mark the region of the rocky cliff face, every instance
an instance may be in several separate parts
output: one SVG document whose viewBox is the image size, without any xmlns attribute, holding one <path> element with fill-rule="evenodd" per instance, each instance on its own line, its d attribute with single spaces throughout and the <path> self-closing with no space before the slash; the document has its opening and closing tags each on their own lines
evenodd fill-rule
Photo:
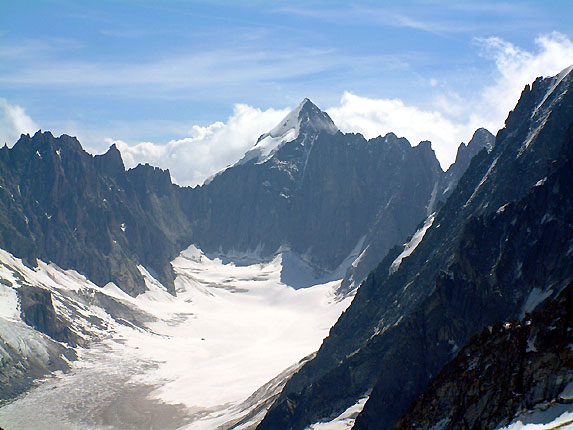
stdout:
<svg viewBox="0 0 573 430">
<path fill-rule="evenodd" d="M 474 218 L 466 226 L 462 234 L 452 263 L 447 270 L 439 273 L 433 291 L 410 319 L 412 323 L 399 342 L 411 343 L 417 339 L 407 351 L 408 360 L 400 369 L 399 376 L 390 373 L 391 362 L 381 372 L 367 404 L 356 422 L 356 428 L 385 428 L 395 417 L 392 411 L 398 399 L 404 399 L 403 408 L 409 399 L 404 393 L 410 391 L 410 399 L 415 398 L 415 390 L 423 390 L 428 377 L 440 370 L 435 364 L 443 363 L 465 343 L 472 334 L 491 324 L 521 317 L 549 297 L 558 295 L 573 280 L 573 259 L 570 252 L 573 241 L 573 198 L 568 191 L 573 185 L 573 127 L 566 138 L 561 155 L 550 169 L 550 173 L 521 200 L 508 204 L 494 213 Z M 388 388 L 399 378 L 406 378 L 417 374 L 417 384 L 406 389 Z M 499 390 L 500 395 L 511 396 L 511 392 L 503 383 Z M 503 410 L 504 403 L 489 406 Z M 486 397 L 494 394 L 481 392 Z M 505 378 L 511 378 L 510 371 Z"/>
<path fill-rule="evenodd" d="M 36 258 L 52 261 L 64 268 L 72 268 L 83 273 L 100 286 L 112 281 L 132 295 L 145 291 L 144 280 L 137 266 L 142 265 L 151 270 L 169 288 L 173 291 L 173 276 L 170 261 L 182 247 L 189 243 L 191 230 L 187 219 L 180 208 L 175 186 L 171 184 L 169 173 L 149 166 L 141 166 L 126 172 L 119 152 L 114 145 L 104 155 L 92 156 L 84 151 L 77 139 L 64 135 L 56 139 L 50 132 L 38 132 L 32 137 L 23 135 L 12 148 L 4 147 L 0 152 L 0 248 L 5 249 L 33 264 Z"/>
<path fill-rule="evenodd" d="M 404 235 L 401 242 L 389 232 L 395 231 L 395 216 L 402 213 L 398 207 L 404 199 L 409 199 L 408 195 L 397 193 L 392 200 L 380 208 L 375 221 L 367 233 L 360 258 L 349 267 L 345 275 L 340 289 L 343 293 L 359 285 L 380 262 L 392 247 L 405 241 Z M 493 146 L 495 137 L 485 129 L 481 128 L 476 131 L 468 144 L 462 142 L 458 149 L 456 160 L 443 175 L 436 181 L 426 208 L 426 215 L 432 213 L 439 205 L 443 204 L 456 187 L 458 182 L 467 169 L 472 158 L 482 150 L 491 151 Z M 422 151 L 425 147 L 427 153 L 430 148 L 427 141 L 419 145 Z M 409 232 L 414 231 L 414 225 Z M 415 220 L 421 221 L 422 217 Z"/>
<path fill-rule="evenodd" d="M 474 133 L 467 146 L 463 141 L 458 148 L 455 161 L 448 169 L 440 182 L 436 196 L 435 204 L 439 201 L 445 202 L 449 196 L 454 190 L 457 184 L 469 166 L 471 161 L 480 151 L 485 150 L 489 153 L 493 148 L 495 137 L 487 130 L 483 128 L 479 128 Z"/>
<path fill-rule="evenodd" d="M 67 324 L 62 318 L 58 316 L 54 308 L 50 291 L 35 286 L 27 285 L 22 285 L 17 290 L 20 306 L 21 317 L 24 322 L 38 331 L 45 334 L 55 341 L 66 343 L 73 347 L 78 345 L 81 341 L 79 337 L 69 328 Z"/>
<path fill-rule="evenodd" d="M 356 421 L 356 428 L 389 428 L 426 386 L 429 380 L 474 333 L 495 321 L 519 317 L 522 309 L 535 301 L 532 297 L 554 295 L 571 277 L 569 204 L 560 190 L 566 190 L 570 179 L 556 180 L 561 185 L 541 186 L 549 177 L 552 163 L 571 146 L 571 135 L 566 133 L 573 117 L 572 73 L 564 73 L 554 78 L 539 79 L 525 89 L 518 104 L 508 117 L 505 128 L 499 132 L 491 152 L 482 151 L 475 157 L 453 193 L 435 215 L 429 218 L 417 234 L 424 239 L 410 242 L 410 249 L 393 249 L 361 286 L 352 304 L 332 329 L 315 358 L 294 375 L 259 427 L 301 429 L 314 422 L 336 416 L 374 388 L 363 412 Z M 555 223 L 551 223 L 553 207 L 562 209 Z M 531 191 L 533 207 L 527 206 L 527 197 Z M 543 264 L 531 264 L 535 258 L 542 258 Z"/>
<path fill-rule="evenodd" d="M 429 429 L 439 425 L 443 429 L 492 429 L 510 424 L 513 418 L 523 413 L 546 409 L 552 405 L 572 405 L 573 399 L 562 394 L 573 379 L 573 352 L 570 346 L 573 341 L 573 316 L 571 311 L 573 304 L 573 286 L 571 282 L 556 298 L 520 321 L 500 322 L 488 327 L 478 336 L 474 336 L 466 347 L 434 377 L 425 391 L 411 406 L 406 413 L 395 425 L 394 429 Z"/>
</svg>

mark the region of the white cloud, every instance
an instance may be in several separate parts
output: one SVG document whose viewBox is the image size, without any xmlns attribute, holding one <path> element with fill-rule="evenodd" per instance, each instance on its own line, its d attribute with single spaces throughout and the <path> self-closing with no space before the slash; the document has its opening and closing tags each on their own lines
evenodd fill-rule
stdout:
<svg viewBox="0 0 573 430">
<path fill-rule="evenodd" d="M 8 103 L 6 99 L 0 97 L 0 145 L 5 143 L 11 146 L 17 141 L 21 134 L 29 133 L 33 133 L 39 129 L 38 125 L 27 115 L 22 107 Z"/>
<path fill-rule="evenodd" d="M 451 147 L 454 147 L 453 157 L 455 157 L 455 150 L 461 141 L 467 137 L 463 126 L 445 117 L 443 113 L 437 110 L 423 110 L 413 106 L 409 106 L 399 99 L 375 99 L 363 97 L 346 92 L 342 97 L 339 106 L 328 109 L 328 113 L 341 130 L 347 132 L 361 132 L 367 139 L 390 132 L 406 137 L 414 146 L 423 140 L 430 140 L 435 151 L 443 165 L 449 163 L 452 158 Z"/>
<path fill-rule="evenodd" d="M 202 183 L 205 179 L 238 160 L 256 141 L 259 136 L 272 128 L 287 114 L 289 110 L 268 109 L 264 111 L 244 104 L 235 104 L 233 113 L 226 122 L 216 122 L 207 126 L 193 126 L 190 137 L 171 141 L 165 145 L 160 145 L 149 142 L 143 142 L 131 145 L 125 142 L 106 138 L 108 144 L 115 142 L 120 150 L 125 163 L 127 167 L 132 167 L 139 163 L 147 163 L 169 169 L 174 180 L 181 185 L 194 185 Z"/>
<path fill-rule="evenodd" d="M 499 38 L 495 37 L 477 40 L 484 48 L 484 56 L 491 58 L 496 62 L 497 76 L 493 84 L 485 88 L 471 108 L 474 112 L 468 112 L 470 124 L 474 125 L 480 123 L 489 128 L 498 129 L 502 127 L 508 113 L 514 106 L 525 85 L 534 81 L 537 77 L 542 76 L 546 77 L 555 75 L 565 68 L 573 64 L 573 43 L 568 37 L 556 32 L 550 34 L 539 36 L 535 41 L 537 52 L 529 52 Z"/>
<path fill-rule="evenodd" d="M 573 63 L 573 42 L 565 36 L 556 32 L 538 37 L 535 41 L 537 48 L 537 52 L 529 52 L 501 39 L 493 37 L 476 41 L 484 48 L 483 55 L 493 61 L 495 65 L 494 78 L 491 85 L 485 87 L 473 97 L 464 98 L 455 93 L 445 92 L 436 94 L 432 109 L 424 109 L 407 105 L 399 99 L 374 99 L 346 93 L 341 97 L 340 105 L 331 108 L 327 111 L 342 131 L 362 132 L 368 138 L 392 132 L 405 137 L 414 145 L 423 140 L 431 140 L 437 156 L 445 169 L 454 161 L 457 148 L 461 141 L 468 141 L 476 129 L 480 127 L 488 128 L 494 134 L 502 127 L 508 113 L 515 105 L 525 85 L 532 82 L 539 76 L 553 76 Z"/>
</svg>

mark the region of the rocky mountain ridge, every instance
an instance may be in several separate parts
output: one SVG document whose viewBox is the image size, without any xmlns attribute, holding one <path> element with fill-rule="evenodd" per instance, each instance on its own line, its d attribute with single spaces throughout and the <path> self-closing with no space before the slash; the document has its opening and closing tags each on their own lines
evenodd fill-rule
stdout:
<svg viewBox="0 0 573 430">
<path fill-rule="evenodd" d="M 548 176 L 519 201 L 510 203 L 493 213 L 477 217 L 468 222 L 461 236 L 453 262 L 446 271 L 440 272 L 435 282 L 435 289 L 423 303 L 414 319 L 417 323 L 405 339 L 419 336 L 420 345 L 408 355 L 414 357 L 424 350 L 424 359 L 418 355 L 418 364 L 410 372 L 417 375 L 422 388 L 425 375 L 435 375 L 438 370 L 434 363 L 447 361 L 448 354 L 455 353 L 471 336 L 488 325 L 522 317 L 548 298 L 557 296 L 573 281 L 573 259 L 570 252 L 573 241 L 573 203 L 571 193 L 567 192 L 573 184 L 573 126 L 564 136 L 562 151 L 549 169 Z M 380 422 L 388 422 L 384 415 L 392 406 L 387 397 L 388 375 L 382 371 L 367 404 L 356 422 L 356 428 L 376 428 Z M 490 408 L 500 407 L 505 403 L 492 401 Z M 480 425 L 486 426 L 485 418 Z M 510 394 L 503 389 L 501 393 Z"/>
<path fill-rule="evenodd" d="M 538 226 L 548 208 L 559 203 L 558 193 L 540 202 L 535 212 L 524 211 L 524 222 L 512 224 L 512 218 L 501 222 L 492 232 L 482 223 L 490 217 L 500 221 L 512 203 L 522 199 L 549 174 L 551 166 L 571 143 L 567 131 L 573 117 L 572 73 L 567 71 L 556 77 L 536 80 L 531 86 L 526 86 L 516 107 L 508 116 L 505 128 L 499 131 L 491 152 L 481 151 L 473 160 L 453 193 L 430 220 L 422 240 L 394 270 L 389 270 L 403 249 L 398 247 L 391 251 L 360 287 L 353 302 L 332 329 L 314 359 L 293 376 L 258 428 L 302 429 L 313 423 L 335 417 L 374 389 L 355 424 L 355 428 L 389 428 L 423 390 L 431 377 L 486 323 L 518 317 L 528 298 L 537 288 L 547 297 L 556 293 L 556 285 L 565 283 L 571 276 L 567 217 L 558 218 L 557 224 Z M 542 256 L 545 264 L 525 266 L 529 258 Z M 529 250 L 529 240 L 535 240 L 540 247 Z M 557 228 L 548 235 L 540 234 L 545 229 Z M 543 254 L 542 249 L 552 249 L 551 253 Z"/>
<path fill-rule="evenodd" d="M 220 173 L 196 191 L 188 201 L 187 212 L 193 214 L 194 239 L 200 248 L 215 255 L 253 255 L 267 259 L 280 250 L 289 250 L 320 277 L 334 272 L 339 279 L 348 270 L 341 293 L 346 293 L 356 287 L 392 246 L 403 243 L 419 222 L 424 219 L 446 177 L 441 169 L 429 142 L 422 142 L 413 148 L 407 140 L 392 133 L 369 140 L 358 134 L 342 134 L 325 112 L 321 112 L 310 100 L 306 99 L 270 132 L 262 135 L 258 142 L 239 163 Z M 474 139 L 471 148 L 477 148 L 492 142 L 480 131 L 480 139 Z M 458 178 L 454 173 L 448 176 L 452 186 Z M 462 172 L 465 168 L 460 160 L 457 171 Z M 272 139 L 272 145 L 264 146 Z"/>
<path fill-rule="evenodd" d="M 327 115 L 306 99 L 274 129 L 263 135 L 240 162 L 217 175 L 208 183 L 195 189 L 181 188 L 171 183 L 169 172 L 146 165 L 126 170 L 115 144 L 105 154 L 93 156 L 84 151 L 77 139 L 64 135 L 57 139 L 48 132 L 22 137 L 12 148 L 4 147 L 0 152 L 0 246 L 33 264 L 37 258 L 81 271 L 101 287 L 111 281 L 134 296 L 146 290 L 139 265 L 146 267 L 173 293 L 173 277 L 170 261 L 189 244 L 196 243 L 207 252 L 229 256 L 251 255 L 263 259 L 273 258 L 277 252 L 291 251 L 295 267 L 305 266 L 317 280 L 340 278 L 352 261 L 368 248 L 349 281 L 347 291 L 355 287 L 391 246 L 402 243 L 423 218 L 444 175 L 428 142 L 412 147 L 407 141 L 392 134 L 367 141 L 361 135 L 340 133 Z"/>
<path fill-rule="evenodd" d="M 55 137 L 49 132 L 38 132 L 33 136 L 23 135 L 12 148 L 4 147 L 0 151 L 0 246 L 33 267 L 39 264 L 37 259 L 75 270 L 100 287 L 111 283 L 135 297 L 149 289 L 150 275 L 156 278 L 172 294 L 176 294 L 171 262 L 183 248 L 194 242 L 215 254 L 238 262 L 250 253 L 258 261 L 274 258 L 277 251 L 282 253 L 282 282 L 294 287 L 306 287 L 326 278 L 341 279 L 346 268 L 366 248 L 383 250 L 403 241 L 419 220 L 424 218 L 436 187 L 444 176 L 428 141 L 413 148 L 407 140 L 391 134 L 367 141 L 360 135 L 339 133 L 327 114 L 306 100 L 272 131 L 261 137 L 254 148 L 260 147 L 268 137 L 276 143 L 263 158 L 244 159 L 200 188 L 181 188 L 171 183 L 169 172 L 145 164 L 126 171 L 119 151 L 113 144 L 105 154 L 93 156 L 84 151 L 77 139 L 66 135 Z M 7 343 L 2 346 L 6 352 L 0 378 L 4 380 L 3 398 L 9 398 L 29 386 L 31 380 L 51 371 L 68 369 L 67 359 L 75 357 L 74 348 L 88 346 L 60 313 L 72 303 L 56 304 L 52 292 L 36 286 L 9 280 L 4 273 L 0 278 L 10 290 L 16 287 L 21 322 L 29 326 L 34 338 L 47 342 L 42 351 L 49 351 L 50 360 L 26 358 L 27 367 L 19 368 L 22 354 Z M 140 325 L 139 318 L 100 294 L 94 293 L 93 301 L 129 324 Z M 359 268 L 365 272 L 369 253 L 363 253 Z M 301 272 L 310 270 L 311 276 L 301 276 Z"/>
<path fill-rule="evenodd" d="M 12 148 L 5 147 L 0 150 L 0 246 L 34 265 L 36 258 L 54 262 L 64 268 L 72 268 L 84 273 L 98 285 L 114 282 L 127 292 L 134 295 L 145 291 L 146 287 L 138 265 L 142 265 L 153 271 L 169 290 L 173 291 L 173 274 L 169 263 L 190 240 L 190 226 L 177 201 L 177 187 L 171 184 L 169 172 L 145 165 L 126 171 L 118 149 L 113 145 L 105 154 L 93 156 L 84 151 L 77 139 L 66 135 L 56 138 L 49 132 L 38 132 L 33 136 L 23 135 Z"/>
<path fill-rule="evenodd" d="M 388 233 L 393 227 L 388 221 L 394 213 L 398 212 L 393 206 L 396 202 L 392 199 L 377 215 L 376 220 L 367 235 L 360 258 L 349 267 L 342 282 L 341 291 L 347 291 L 359 285 L 384 257 L 391 247 L 401 243 L 388 240 Z M 476 131 L 467 145 L 463 141 L 459 147 L 455 161 L 434 185 L 431 196 L 426 208 L 426 215 L 431 214 L 439 205 L 443 204 L 456 187 L 458 182 L 467 169 L 472 158 L 484 149 L 488 152 L 492 150 L 495 137 L 485 129 L 481 128 Z M 428 145 L 423 142 L 419 145 Z"/>
<path fill-rule="evenodd" d="M 267 260 L 282 251 L 284 264 L 290 258 L 290 278 L 283 273 L 281 279 L 291 287 L 308 286 L 330 275 L 340 279 L 350 264 L 344 294 L 356 287 L 387 250 L 405 241 L 462 174 L 471 155 L 485 161 L 490 154 L 482 148 L 491 149 L 491 134 L 478 130 L 467 147 L 462 145 L 455 165 L 444 175 L 428 141 L 412 147 L 407 140 L 391 134 L 366 141 L 362 135 L 340 133 L 327 115 L 306 99 L 293 113 L 256 143 L 256 151 L 199 188 L 181 188 L 172 184 L 168 172 L 147 165 L 126 171 L 115 145 L 106 154 L 94 157 L 84 152 L 77 140 L 65 135 L 55 139 L 49 132 L 24 137 L 11 149 L 5 147 L 0 154 L 3 199 L 1 246 L 33 263 L 36 257 L 78 270 L 101 287 L 111 281 L 134 296 L 146 291 L 149 272 L 174 294 L 172 259 L 185 246 L 194 242 L 206 252 L 241 263 L 241 259 Z M 388 276 L 390 266 L 401 251 L 404 258 L 397 266 L 396 276 L 404 276 L 403 268 L 419 256 L 403 254 L 404 250 L 396 246 L 358 292 L 357 300 L 359 311 L 349 311 L 340 319 L 353 325 L 352 340 L 335 325 L 320 354 L 290 381 L 268 416 L 272 419 L 284 397 L 301 387 L 315 392 L 320 403 L 322 389 L 331 392 L 328 402 L 311 405 L 312 415 L 288 415 L 285 425 L 295 427 L 343 407 L 372 388 L 381 365 L 363 359 L 380 351 L 389 346 L 387 338 L 377 337 L 392 318 L 399 323 L 405 309 L 391 306 L 395 291 L 381 300 L 376 283 Z M 24 288 L 20 293 L 22 319 L 33 328 L 71 347 L 81 341 L 63 327 L 49 296 L 33 288 Z M 305 376 L 309 368 L 318 369 L 333 358 L 344 364 L 317 384 L 308 384 L 317 375 Z M 430 236 L 436 223 L 448 224 L 439 211 L 427 226 Z M 311 268 L 314 279 L 300 281 L 295 274 Z M 418 306 L 419 298 L 414 297 L 403 308 Z M 406 337 L 403 326 L 388 331 Z M 349 362 L 359 370 L 345 376 Z M 370 337 L 374 339 L 363 351 L 359 345 Z M 289 399 L 288 407 L 296 411 L 300 404 Z M 439 356 L 437 363 L 451 356 L 449 351 Z M 351 382 L 339 385 L 339 375 Z M 373 314 L 378 319 L 375 327 L 370 325 Z"/>
</svg>

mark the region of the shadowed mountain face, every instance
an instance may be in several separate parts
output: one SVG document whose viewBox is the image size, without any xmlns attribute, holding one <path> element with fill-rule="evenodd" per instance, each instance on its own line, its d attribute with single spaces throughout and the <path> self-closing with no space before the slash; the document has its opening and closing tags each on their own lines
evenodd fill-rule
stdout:
<svg viewBox="0 0 573 430">
<path fill-rule="evenodd" d="M 54 262 L 62 267 L 76 269 L 101 286 L 113 281 L 127 292 L 134 295 L 145 291 L 144 280 L 137 266 L 141 264 L 153 272 L 173 292 L 173 274 L 169 263 L 190 240 L 190 225 L 177 200 L 177 187 L 171 184 L 169 172 L 148 166 L 139 166 L 126 172 L 119 151 L 113 145 L 106 154 L 94 157 L 84 151 L 76 139 L 65 135 L 55 139 L 50 132 L 38 132 L 32 137 L 23 135 L 11 150 L 5 146 L 0 152 L 0 248 L 5 249 L 33 264 L 36 258 Z"/>
<path fill-rule="evenodd" d="M 393 249 L 360 287 L 352 304 L 331 330 L 315 358 L 294 375 L 259 427 L 263 429 L 279 428 L 302 429 L 315 422 L 335 417 L 373 389 L 370 399 L 355 424 L 356 428 L 389 428 L 426 386 L 429 380 L 473 334 L 494 321 L 520 317 L 524 309 L 536 306 L 536 298 L 554 296 L 573 276 L 571 249 L 570 178 L 550 179 L 553 162 L 567 155 L 572 143 L 568 128 L 573 121 L 572 73 L 563 73 L 554 78 L 539 79 L 525 89 L 517 105 L 507 118 L 505 128 L 499 132 L 491 152 L 481 151 L 474 159 L 445 204 L 426 223 L 419 233 L 424 238 L 405 254 L 401 248 Z"/>
<path fill-rule="evenodd" d="M 236 165 L 219 174 L 209 183 L 197 189 L 188 209 L 194 221 L 194 240 L 206 251 L 233 255 L 233 251 L 253 253 L 263 257 L 273 256 L 280 247 L 289 249 L 302 258 L 320 273 L 334 271 L 353 251 L 360 252 L 371 227 L 377 222 L 385 230 L 384 245 L 385 249 L 404 240 L 418 222 L 424 218 L 434 186 L 443 174 L 429 142 L 412 148 L 408 141 L 391 134 L 367 141 L 360 135 L 342 133 L 336 130 L 330 119 L 309 101 L 305 101 L 294 113 L 300 112 L 294 140 L 278 144 L 270 156 L 262 155 L 258 148 L 268 138 L 263 135 L 255 147 Z M 288 116 L 282 124 L 290 125 Z M 274 135 L 284 131 L 275 129 Z"/>
<path fill-rule="evenodd" d="M 387 413 L 395 406 L 394 399 L 390 399 L 388 385 L 408 375 L 417 375 L 419 388 L 423 388 L 427 375 L 435 375 L 446 360 L 474 333 L 495 322 L 521 318 L 547 297 L 556 296 L 573 281 L 573 256 L 571 252 L 573 241 L 573 194 L 567 191 L 573 189 L 573 127 L 564 140 L 563 150 L 546 178 L 520 200 L 509 203 L 501 210 L 474 218 L 466 224 L 459 241 L 453 263 L 436 278 L 434 290 L 410 319 L 409 331 L 402 334 L 408 359 L 398 376 L 382 370 L 369 400 L 356 424 L 355 428 L 380 428 L 379 423 L 391 421 L 395 416 Z M 492 417 L 486 418 L 486 411 L 494 416 L 509 417 L 518 411 L 516 403 L 506 403 L 508 396 L 518 401 L 506 383 L 500 383 L 498 393 L 494 387 L 490 391 L 480 390 L 484 399 L 476 404 L 488 403 L 481 412 L 470 408 L 468 418 L 473 415 L 473 423 L 480 422 L 483 428 L 493 428 Z M 501 355 L 497 377 L 510 378 L 514 372 L 502 369 L 513 359 L 508 356 L 505 365 Z M 573 358 L 563 347 L 560 353 L 563 359 Z M 571 326 L 570 319 L 561 322 L 562 331 Z M 562 374 L 573 380 L 573 373 L 565 367 Z M 548 382 L 558 374 L 548 370 Z M 514 409 L 511 414 L 506 409 L 512 404 Z M 568 382 L 566 378 L 556 384 L 556 390 L 562 382 Z M 533 407 L 535 403 L 529 402 L 526 406 Z M 484 417 L 476 420 L 482 412 Z M 559 340 L 564 343 L 567 337 Z"/>
<path fill-rule="evenodd" d="M 389 233 L 396 228 L 393 224 L 395 215 L 402 213 L 397 206 L 405 199 L 409 199 L 409 195 L 397 194 L 388 204 L 380 208 L 374 223 L 370 228 L 363 246 L 364 251 L 359 259 L 349 267 L 342 282 L 341 291 L 345 292 L 360 284 L 378 264 L 392 247 L 403 242 L 404 238 L 400 242 Z M 458 149 L 456 160 L 434 185 L 427 208 L 426 215 L 434 211 L 436 207 L 444 203 L 449 195 L 453 192 L 459 180 L 467 169 L 472 158 L 484 149 L 489 153 L 492 149 L 495 137 L 485 129 L 481 128 L 476 131 L 468 144 L 462 142 Z M 419 145 L 427 145 L 426 142 Z M 410 231 L 414 231 L 414 226 Z"/>
</svg>

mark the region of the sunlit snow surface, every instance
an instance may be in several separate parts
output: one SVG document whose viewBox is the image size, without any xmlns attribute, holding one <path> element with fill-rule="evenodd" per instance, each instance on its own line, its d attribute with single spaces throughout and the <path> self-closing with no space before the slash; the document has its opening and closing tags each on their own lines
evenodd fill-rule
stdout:
<svg viewBox="0 0 573 430">
<path fill-rule="evenodd" d="M 497 430 L 550 430 L 554 429 L 565 430 L 569 430 L 573 429 L 573 408 L 571 404 L 567 405 L 561 405 L 557 404 L 543 411 L 530 412 L 513 421 L 509 426 L 500 428 Z"/>
<path fill-rule="evenodd" d="M 505 427 L 501 427 L 497 430 L 550 430 L 554 429 L 567 430 L 573 430 L 573 404 L 569 402 L 573 399 L 573 382 L 569 382 L 559 395 L 557 401 L 537 407 L 530 411 L 527 411 L 514 418 L 509 426 Z"/>
<path fill-rule="evenodd" d="M 310 426 L 305 430 L 344 430 L 351 429 L 353 426 L 357 416 L 362 410 L 368 399 L 368 397 L 363 397 L 355 404 L 351 406 L 346 410 L 338 416 L 332 420 L 328 422 L 319 422 Z"/>
<path fill-rule="evenodd" d="M 389 273 L 390 275 L 397 271 L 403 259 L 411 255 L 412 253 L 421 242 L 425 235 L 426 231 L 430 228 L 433 223 L 435 217 L 435 213 L 432 213 L 425 221 L 423 226 L 415 232 L 410 241 L 404 245 L 404 249 L 392 263 L 389 269 Z"/>
<path fill-rule="evenodd" d="M 299 366 L 298 362 L 317 349 L 340 314 L 349 305 L 350 299 L 338 300 L 333 293 L 339 286 L 339 281 L 296 290 L 280 282 L 281 255 L 269 262 L 245 266 L 222 263 L 220 259 L 211 260 L 192 246 L 174 260 L 177 297 L 172 296 L 140 266 L 150 291 L 133 299 L 111 283 L 101 290 L 74 271 L 63 271 L 55 266 L 41 263 L 37 270 L 28 268 L 5 252 L 0 252 L 0 272 L 5 279 L 42 286 L 52 290 L 55 308 L 74 322 L 76 331 L 80 328 L 95 340 L 88 349 L 79 349 L 80 359 L 72 364 L 72 372 L 50 377 L 22 398 L 0 409 L 0 425 L 9 428 L 45 429 L 122 428 L 183 428 L 187 429 L 227 427 L 248 413 L 260 421 L 263 411 L 255 408 L 280 390 L 286 378 Z M 141 328 L 114 320 L 101 305 L 89 300 L 96 290 L 126 305 L 143 321 Z M 17 313 L 13 290 L 7 287 L 0 292 L 4 298 L 0 312 L 0 319 L 14 318 Z M 99 318 L 100 324 L 94 325 L 88 320 L 92 316 Z"/>
<path fill-rule="evenodd" d="M 243 164 L 252 160 L 261 163 L 267 160 L 285 143 L 294 140 L 298 137 L 300 124 L 299 121 L 299 116 L 306 100 L 306 98 L 296 109 L 292 111 L 275 127 L 270 131 L 261 135 L 254 147 L 247 151 L 241 160 L 237 164 Z"/>
</svg>

